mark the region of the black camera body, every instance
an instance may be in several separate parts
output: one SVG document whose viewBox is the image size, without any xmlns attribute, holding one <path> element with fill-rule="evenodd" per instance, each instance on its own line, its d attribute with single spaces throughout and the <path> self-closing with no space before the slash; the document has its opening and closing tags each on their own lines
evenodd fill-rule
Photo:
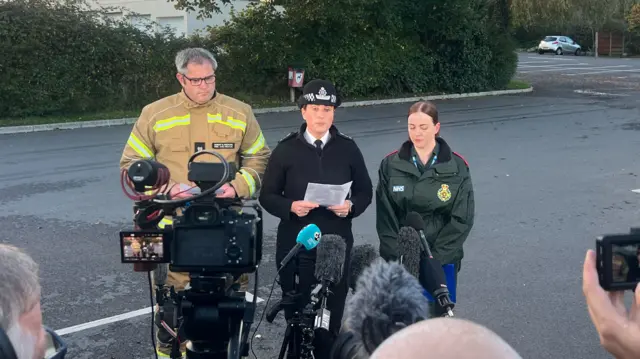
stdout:
<svg viewBox="0 0 640 359">
<path fill-rule="evenodd" d="M 217 204 L 196 203 L 190 205 L 181 216 L 175 218 L 172 228 L 172 237 L 169 243 L 170 263 L 170 270 L 178 272 L 196 272 L 225 273 L 238 274 L 253 273 L 260 262 L 262 242 L 261 216 L 243 213 L 239 214 L 234 209 L 219 208 Z M 261 209 L 256 206 L 255 210 L 261 214 Z"/>
<path fill-rule="evenodd" d="M 596 241 L 596 261 L 600 284 L 602 288 L 608 291 L 634 290 L 640 281 L 640 228 L 632 228 L 628 234 L 611 234 L 598 237 Z"/>
<path fill-rule="evenodd" d="M 263 238 L 262 217 L 262 209 L 256 204 L 247 207 L 239 199 L 216 198 L 212 196 L 205 196 L 183 204 L 185 208 L 178 213 L 174 204 L 170 205 L 154 200 L 138 201 L 134 209 L 136 229 L 121 232 L 121 263 L 168 263 L 171 271 L 195 273 L 228 273 L 236 275 L 255 272 L 262 258 L 262 242 Z M 225 164 L 194 162 L 189 165 L 189 180 L 196 183 L 203 192 L 211 189 L 223 179 Z M 158 217 L 154 220 L 147 219 L 159 211 L 172 216 L 173 220 L 171 224 L 166 224 L 162 230 L 157 227 L 163 218 Z M 236 167 L 229 163 L 229 178 L 233 178 Z M 246 213 L 245 208 L 252 208 L 256 214 Z M 155 163 L 144 168 L 157 168 L 159 164 Z M 155 180 L 156 174 L 151 172 L 147 175 Z M 138 180 L 145 180 L 138 175 Z"/>
<path fill-rule="evenodd" d="M 248 205 L 238 198 L 219 198 L 215 196 L 220 187 L 234 178 L 236 170 L 234 165 L 226 161 L 222 155 L 212 151 L 200 151 L 191 156 L 188 165 L 188 180 L 196 184 L 201 192 L 196 191 L 190 192 L 190 197 L 172 199 L 156 192 L 164 185 L 168 194 L 169 171 L 163 164 L 149 160 L 136 161 L 122 178 L 137 195 L 128 197 L 135 200 L 134 211 L 135 229 L 120 232 L 121 263 L 134 263 L 134 271 L 153 271 L 156 284 L 156 301 L 160 309 L 157 320 L 163 322 L 180 335 L 180 340 L 188 339 L 187 358 L 196 359 L 229 358 L 234 359 L 248 355 L 248 337 L 254 314 L 257 296 L 252 303 L 246 301 L 246 293 L 239 290 L 239 285 L 234 283 L 241 275 L 256 272 L 262 258 L 263 225 L 261 209 L 258 204 Z M 167 277 L 166 265 L 173 272 L 187 272 L 190 278 L 189 289 L 176 292 L 172 286 L 169 290 L 164 283 Z M 195 158 L 203 154 L 210 154 L 219 158 L 222 163 L 192 162 Z M 181 357 L 178 342 L 174 339 L 171 358 Z M 163 312 L 165 304 L 173 307 L 172 314 Z M 151 190 L 157 190 L 151 195 L 141 195 Z M 171 216 L 173 221 L 167 221 L 164 216 Z M 244 209 L 252 209 L 256 214 L 248 212 Z"/>
</svg>

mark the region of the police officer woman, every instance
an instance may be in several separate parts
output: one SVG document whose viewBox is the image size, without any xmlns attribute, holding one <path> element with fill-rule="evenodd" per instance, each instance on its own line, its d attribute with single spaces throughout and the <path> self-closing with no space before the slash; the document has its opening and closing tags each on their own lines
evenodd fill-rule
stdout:
<svg viewBox="0 0 640 359">
<path fill-rule="evenodd" d="M 373 187 L 362 154 L 354 140 L 338 131 L 333 124 L 335 111 L 341 102 L 335 88 L 329 81 L 313 80 L 304 86 L 303 93 L 298 102 L 304 122 L 298 131 L 291 133 L 282 139 L 272 152 L 264 176 L 259 200 L 265 210 L 280 219 L 277 235 L 276 262 L 278 267 L 286 255 L 295 245 L 298 232 L 307 224 L 316 224 L 323 234 L 337 234 L 346 240 L 346 258 L 350 258 L 350 252 L 353 245 L 352 220 L 362 214 L 372 201 Z M 328 308 L 331 313 L 329 333 L 317 331 L 314 343 L 316 359 L 328 358 L 333 342 L 339 331 L 348 289 L 348 280 L 350 273 L 350 262 L 345 260 L 342 281 L 330 289 L 332 293 L 328 298 Z M 309 251 L 302 250 L 280 273 L 280 285 L 284 295 L 294 289 L 294 276 L 297 271 L 299 277 L 298 292 L 304 295 L 307 304 L 311 288 L 317 281 L 314 275 L 316 250 Z M 340 205 L 326 207 L 304 200 L 308 183 L 341 185 L 351 181 L 351 196 Z M 285 317 L 289 319 L 292 313 L 285 310 Z"/>
<path fill-rule="evenodd" d="M 421 215 L 425 223 L 425 234 L 434 258 L 445 264 L 453 264 L 456 279 L 460 268 L 463 255 L 463 245 L 474 223 L 474 193 L 468 163 L 459 155 L 453 152 L 445 140 L 439 136 L 440 128 L 437 108 L 432 102 L 421 101 L 412 105 L 409 110 L 408 123 L 409 140 L 403 143 L 399 149 L 388 155 L 381 161 L 379 172 L 379 180 L 376 192 L 376 224 L 380 242 L 380 255 L 386 260 L 397 260 L 399 256 L 397 238 L 399 228 L 403 226 L 408 212 L 415 211 Z M 441 315 L 440 308 L 431 307 L 433 316 Z"/>
</svg>

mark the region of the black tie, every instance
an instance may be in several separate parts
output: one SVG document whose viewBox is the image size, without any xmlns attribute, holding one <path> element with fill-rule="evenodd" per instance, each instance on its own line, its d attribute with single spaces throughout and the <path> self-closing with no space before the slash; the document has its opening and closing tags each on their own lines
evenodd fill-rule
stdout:
<svg viewBox="0 0 640 359">
<path fill-rule="evenodd" d="M 318 154 L 321 154 L 322 152 L 322 146 L 323 142 L 321 140 L 317 140 L 313 143 L 315 143 L 316 149 Z"/>
</svg>

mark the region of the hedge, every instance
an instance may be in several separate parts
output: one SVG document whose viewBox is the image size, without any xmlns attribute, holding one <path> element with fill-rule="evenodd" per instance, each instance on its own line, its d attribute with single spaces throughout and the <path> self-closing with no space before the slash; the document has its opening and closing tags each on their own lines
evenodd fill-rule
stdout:
<svg viewBox="0 0 640 359">
<path fill-rule="evenodd" d="M 221 91 L 247 99 L 259 97 L 287 97 L 287 67 L 292 65 L 305 67 L 307 79 L 324 78 L 335 82 L 342 95 L 348 98 L 381 95 L 389 96 L 414 93 L 479 91 L 504 88 L 515 72 L 517 59 L 511 39 L 495 19 L 495 11 L 486 0 L 430 0 L 418 2 L 410 0 L 335 0 L 295 1 L 278 8 L 262 2 L 251 5 L 241 13 L 232 13 L 232 20 L 202 36 L 176 37 L 169 32 L 145 33 L 125 23 L 111 21 L 93 12 L 86 12 L 82 4 L 49 0 L 11 0 L 0 3 L 0 47 L 4 50 L 0 62 L 0 117 L 42 116 L 87 113 L 111 110 L 138 109 L 150 102 L 180 90 L 175 77 L 174 56 L 179 49 L 190 46 L 201 46 L 212 50 L 219 59 L 218 82 Z"/>
</svg>

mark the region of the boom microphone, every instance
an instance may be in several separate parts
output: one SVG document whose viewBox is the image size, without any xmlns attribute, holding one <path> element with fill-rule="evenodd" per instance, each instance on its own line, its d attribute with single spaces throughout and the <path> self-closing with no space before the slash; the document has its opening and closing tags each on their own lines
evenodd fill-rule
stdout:
<svg viewBox="0 0 640 359">
<path fill-rule="evenodd" d="M 285 257 L 280 264 L 281 268 L 284 268 L 289 262 L 298 252 L 304 245 L 306 250 L 311 250 L 317 246 L 321 236 L 321 232 L 317 225 L 313 224 L 310 224 L 301 229 L 296 239 L 296 244 Z"/>
<path fill-rule="evenodd" d="M 440 306 L 446 310 L 446 315 L 450 317 L 454 317 L 452 309 L 456 306 L 450 299 L 445 274 L 442 265 L 438 260 L 433 258 L 424 233 L 424 222 L 421 216 L 415 212 L 411 212 L 407 215 L 406 222 L 411 228 L 415 230 L 422 245 L 423 252 L 420 257 L 419 278 L 420 282 L 423 286 L 433 297 Z"/>
<path fill-rule="evenodd" d="M 351 273 L 349 279 L 349 286 L 354 292 L 356 289 L 356 283 L 363 270 L 372 264 L 375 259 L 380 258 L 376 250 L 373 245 L 369 244 L 353 246 L 351 257 Z"/>
<path fill-rule="evenodd" d="M 363 271 L 356 284 L 358 289 L 346 303 L 345 310 L 344 330 L 352 333 L 355 337 L 354 341 L 364 346 L 369 354 L 387 338 L 397 331 L 412 324 L 429 317 L 428 302 L 422 293 L 422 288 L 419 282 L 397 262 L 386 262 L 383 258 L 378 258 L 367 268 Z"/>
</svg>

